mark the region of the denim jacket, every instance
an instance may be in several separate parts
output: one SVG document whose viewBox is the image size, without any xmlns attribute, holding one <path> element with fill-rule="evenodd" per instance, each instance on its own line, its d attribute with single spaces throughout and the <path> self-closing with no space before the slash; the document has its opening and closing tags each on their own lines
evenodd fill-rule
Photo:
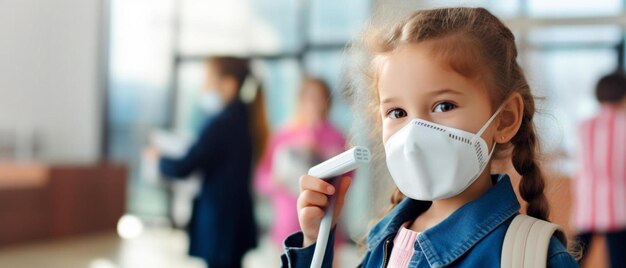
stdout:
<svg viewBox="0 0 626 268">
<path fill-rule="evenodd" d="M 458 209 L 440 223 L 428 229 L 419 235 L 414 245 L 415 252 L 408 267 L 499 267 L 504 237 L 509 225 L 520 209 L 520 205 L 514 192 L 508 174 L 492 175 L 492 179 L 495 183 L 490 189 L 479 198 L 468 203 Z M 401 202 L 388 214 L 373 227 L 368 236 L 367 251 L 359 267 L 385 267 L 389 260 L 393 246 L 394 237 L 403 223 L 413 220 L 430 206 L 430 202 L 418 201 L 407 198 Z M 285 252 L 281 257 L 283 267 L 309 267 L 316 244 L 302 248 L 303 237 L 301 231 L 288 237 L 285 241 Z M 578 267 L 577 263 L 558 239 L 554 235 L 550 241 L 548 253 L 547 267 Z M 322 267 L 332 267 L 333 247 L 332 242 L 327 248 Z M 334 241 L 331 236 L 330 241 Z"/>
</svg>

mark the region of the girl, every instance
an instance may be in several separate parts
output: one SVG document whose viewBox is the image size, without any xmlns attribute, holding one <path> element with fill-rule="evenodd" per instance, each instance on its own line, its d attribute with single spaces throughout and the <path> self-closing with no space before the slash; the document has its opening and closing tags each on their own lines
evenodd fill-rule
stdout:
<svg viewBox="0 0 626 268">
<path fill-rule="evenodd" d="M 159 170 L 165 175 L 171 178 L 185 178 L 194 172 L 200 172 L 203 178 L 200 194 L 194 199 L 191 219 L 188 227 L 189 239 L 189 255 L 203 258 L 209 267 L 227 267 L 232 268 L 241 267 L 241 259 L 248 250 L 255 247 L 257 243 L 257 232 L 253 212 L 253 205 L 250 184 L 251 171 L 253 164 L 258 158 L 258 153 L 263 151 L 267 135 L 261 91 L 257 88 L 256 96 L 252 103 L 246 104 L 241 97 L 243 83 L 251 74 L 248 59 L 218 56 L 209 58 L 206 62 L 206 88 L 203 93 L 201 101 L 203 108 L 214 115 L 207 118 L 198 139 L 182 158 L 176 159 L 159 156 L 158 150 L 150 153 L 159 158 Z"/>
<path fill-rule="evenodd" d="M 543 192 L 544 181 L 536 159 L 537 139 L 533 123 L 534 101 L 522 70 L 516 61 L 517 53 L 512 32 L 494 16 L 483 8 L 451 8 L 419 11 L 381 35 L 376 35 L 366 44 L 371 54 L 371 88 L 376 124 L 380 129 L 389 172 L 398 189 L 392 198 L 393 209 L 372 228 L 368 236 L 367 251 L 361 267 L 499 267 L 505 233 L 520 207 L 508 176 L 504 174 L 490 174 L 490 160 L 494 152 L 499 155 L 510 153 L 513 166 L 523 177 L 520 184 L 520 194 L 527 203 L 526 214 L 544 221 L 548 219 L 548 204 Z M 309 267 L 321 218 L 328 203 L 328 195 L 338 194 L 335 214 L 339 213 L 351 179 L 343 177 L 337 189 L 325 181 L 309 176 L 302 176 L 298 207 L 299 219 L 302 231 L 286 238 L 286 251 L 281 260 L 290 267 Z M 551 237 L 547 258 L 547 267 L 578 267 L 576 262 L 557 238 Z M 324 265 L 330 265 L 332 250 L 327 249 Z"/>
<path fill-rule="evenodd" d="M 345 147 L 345 140 L 341 132 L 328 121 L 328 114 L 330 109 L 331 95 L 330 88 L 323 80 L 315 78 L 305 78 L 301 84 L 297 104 L 298 109 L 294 117 L 285 127 L 281 129 L 271 138 L 268 148 L 257 170 L 255 181 L 256 189 L 262 194 L 268 196 L 271 200 L 276 220 L 272 223 L 271 232 L 271 237 L 278 249 L 287 236 L 299 230 L 296 202 L 299 192 L 297 177 L 301 174 L 306 173 L 310 167 L 341 152 Z"/>
<path fill-rule="evenodd" d="M 626 247 L 626 103 L 626 77 L 620 71 L 603 77 L 598 82 L 596 89 L 596 97 L 601 106 L 599 113 L 581 124 L 579 130 L 579 145 L 577 158 L 579 170 L 574 186 L 575 200 L 575 207 L 572 220 L 578 232 L 577 238 L 586 254 L 590 246 L 594 235 L 605 235 L 610 267 L 622 267 L 626 262 L 626 255 L 623 251 Z"/>
</svg>

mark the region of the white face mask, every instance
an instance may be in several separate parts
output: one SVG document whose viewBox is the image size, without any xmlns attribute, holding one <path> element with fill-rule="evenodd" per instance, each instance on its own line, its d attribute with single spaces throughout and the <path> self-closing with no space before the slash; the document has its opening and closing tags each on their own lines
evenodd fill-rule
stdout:
<svg viewBox="0 0 626 268">
<path fill-rule="evenodd" d="M 429 201 L 444 199 L 457 195 L 465 190 L 475 181 L 485 168 L 496 146 L 495 142 L 490 153 L 486 141 L 480 137 L 502 108 L 502 105 L 476 134 L 419 119 L 414 119 L 401 129 L 390 137 L 385 144 L 386 162 L 391 175 L 398 188 L 403 194 L 411 199 Z"/>
<path fill-rule="evenodd" d="M 224 106 L 224 102 L 221 96 L 217 90 L 213 89 L 212 90 L 204 91 L 201 94 L 199 101 L 200 106 L 204 112 L 210 115 L 216 114 L 222 110 Z"/>
</svg>

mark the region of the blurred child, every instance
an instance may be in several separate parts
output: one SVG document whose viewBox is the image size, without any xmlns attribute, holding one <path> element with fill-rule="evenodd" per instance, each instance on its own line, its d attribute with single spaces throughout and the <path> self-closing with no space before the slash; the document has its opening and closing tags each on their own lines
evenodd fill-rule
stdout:
<svg viewBox="0 0 626 268">
<path fill-rule="evenodd" d="M 298 109 L 293 119 L 283 128 L 278 131 L 271 139 L 267 150 L 257 171 L 255 184 L 258 191 L 270 198 L 275 216 L 271 229 L 271 238 L 279 249 L 283 240 L 289 235 L 299 230 L 298 218 L 296 208 L 296 202 L 299 191 L 298 179 L 300 175 L 307 172 L 309 168 L 342 151 L 345 147 L 345 140 L 342 134 L 327 120 L 331 102 L 331 93 L 329 88 L 323 80 L 312 78 L 305 78 L 301 85 L 296 107 Z"/>
<path fill-rule="evenodd" d="M 159 170 L 165 175 L 172 178 L 186 178 L 193 172 L 199 171 L 203 177 L 200 195 L 194 199 L 192 215 L 188 228 L 190 244 L 189 251 L 190 255 L 199 257 L 205 260 L 210 268 L 228 267 L 232 268 L 241 267 L 241 260 L 245 252 L 257 245 L 257 233 L 250 189 L 252 164 L 258 157 L 255 153 L 263 151 L 267 130 L 265 125 L 261 91 L 257 88 L 255 101 L 248 105 L 243 102 L 240 94 L 245 80 L 251 75 L 248 60 L 230 57 L 212 57 L 207 60 L 207 78 L 201 101 L 202 107 L 210 114 L 215 114 L 207 118 L 198 139 L 185 154 L 182 158 L 176 159 L 160 156 Z M 158 156 L 159 152 L 152 149 L 148 153 Z"/>
<path fill-rule="evenodd" d="M 576 177 L 573 216 L 574 228 L 580 233 L 577 237 L 585 254 L 590 245 L 593 235 L 605 235 L 609 252 L 609 260 L 612 267 L 623 267 L 626 263 L 626 97 L 626 76 L 622 73 L 615 73 L 601 78 L 596 87 L 596 96 L 601 105 L 601 110 L 597 115 L 580 125 L 579 136 L 578 164 L 579 172 Z"/>
</svg>

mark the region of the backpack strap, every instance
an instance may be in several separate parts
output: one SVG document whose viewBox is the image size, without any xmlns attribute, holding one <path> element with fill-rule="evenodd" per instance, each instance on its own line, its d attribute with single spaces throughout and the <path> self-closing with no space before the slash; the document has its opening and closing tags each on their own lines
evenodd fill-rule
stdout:
<svg viewBox="0 0 626 268">
<path fill-rule="evenodd" d="M 547 261 L 547 256 L 550 240 L 553 234 L 566 246 L 567 242 L 566 237 L 562 228 L 558 225 L 531 217 L 526 215 L 519 214 L 513 220 L 509 226 L 504 239 L 501 258 L 501 267 L 521 268 L 540 267 L 546 267 Z"/>
</svg>

